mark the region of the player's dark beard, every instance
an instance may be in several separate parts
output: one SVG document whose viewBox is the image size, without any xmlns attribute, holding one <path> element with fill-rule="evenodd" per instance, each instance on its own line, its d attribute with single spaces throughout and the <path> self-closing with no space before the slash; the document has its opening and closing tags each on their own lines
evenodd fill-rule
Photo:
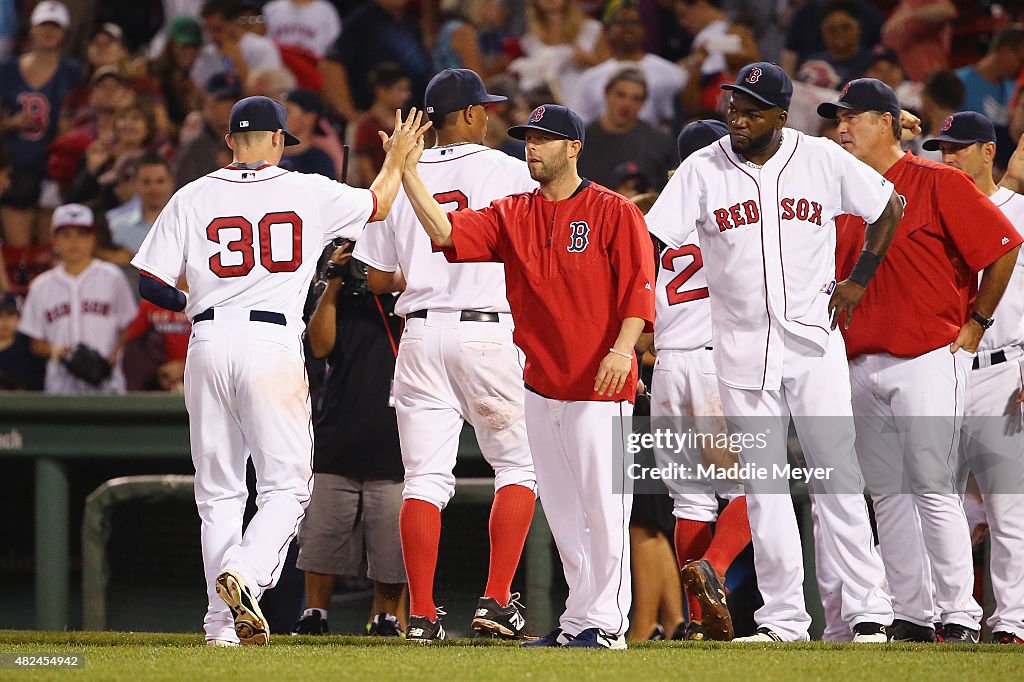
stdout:
<svg viewBox="0 0 1024 682">
<path fill-rule="evenodd" d="M 529 170 L 532 179 L 542 184 L 549 183 L 562 174 L 568 167 L 569 163 L 567 157 L 561 156 L 548 161 L 542 166 L 538 168 L 530 165 Z"/>
<path fill-rule="evenodd" d="M 740 147 L 730 138 L 730 142 L 734 153 L 741 155 L 748 159 L 761 153 L 768 149 L 775 141 L 775 136 L 780 131 L 772 129 L 760 136 L 749 138 L 747 142 L 744 146 Z"/>
</svg>

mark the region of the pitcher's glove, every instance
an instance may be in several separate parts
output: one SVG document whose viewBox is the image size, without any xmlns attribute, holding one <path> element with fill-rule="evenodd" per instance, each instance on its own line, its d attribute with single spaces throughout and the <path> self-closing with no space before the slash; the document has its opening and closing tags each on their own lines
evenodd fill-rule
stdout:
<svg viewBox="0 0 1024 682">
<path fill-rule="evenodd" d="M 59 362 L 74 376 L 85 381 L 90 384 L 96 386 L 100 385 L 110 377 L 112 372 L 112 365 L 103 355 L 94 349 L 84 344 L 79 344 L 73 349 L 64 355 Z"/>
</svg>

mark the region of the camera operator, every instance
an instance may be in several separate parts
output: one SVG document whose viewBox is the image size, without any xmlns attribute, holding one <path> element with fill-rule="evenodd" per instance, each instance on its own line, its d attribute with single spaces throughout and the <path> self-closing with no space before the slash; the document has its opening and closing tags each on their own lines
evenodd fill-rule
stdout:
<svg viewBox="0 0 1024 682">
<path fill-rule="evenodd" d="M 324 387 L 314 415 L 314 483 L 312 497 L 299 533 L 298 568 L 305 571 L 307 607 L 292 631 L 296 634 L 323 634 L 327 632 L 327 611 L 336 576 L 359 576 L 365 556 L 366 575 L 375 585 L 370 635 L 398 636 L 404 624 L 405 575 L 398 526 L 404 476 L 395 413 L 391 403 L 391 385 L 402 321 L 393 314 L 394 296 L 374 296 L 366 285 L 366 266 L 351 258 L 353 242 L 339 240 L 325 269 L 326 287 L 307 326 L 307 340 L 314 356 L 328 360 Z"/>
</svg>

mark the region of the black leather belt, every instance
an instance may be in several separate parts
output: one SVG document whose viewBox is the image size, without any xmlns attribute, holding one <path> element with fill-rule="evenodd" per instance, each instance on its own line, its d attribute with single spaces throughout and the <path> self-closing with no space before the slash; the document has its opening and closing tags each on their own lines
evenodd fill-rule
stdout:
<svg viewBox="0 0 1024 682">
<path fill-rule="evenodd" d="M 987 366 L 992 366 L 1004 363 L 1007 361 L 1006 355 L 1004 350 L 998 350 L 989 353 L 989 362 Z M 980 356 L 976 356 L 973 360 L 972 369 L 976 370 L 981 368 Z"/>
<path fill-rule="evenodd" d="M 261 322 L 279 325 L 283 326 L 287 326 L 287 320 L 284 314 L 274 312 L 255 310 L 249 311 L 249 321 Z M 192 320 L 193 323 L 213 320 L 215 316 L 215 308 L 210 308 L 194 316 Z"/>
<path fill-rule="evenodd" d="M 460 316 L 460 321 L 487 322 L 500 322 L 499 313 L 475 311 L 473 310 L 462 310 Z M 424 319 L 428 317 L 428 310 L 418 310 L 407 314 L 407 319 L 417 318 Z"/>
</svg>

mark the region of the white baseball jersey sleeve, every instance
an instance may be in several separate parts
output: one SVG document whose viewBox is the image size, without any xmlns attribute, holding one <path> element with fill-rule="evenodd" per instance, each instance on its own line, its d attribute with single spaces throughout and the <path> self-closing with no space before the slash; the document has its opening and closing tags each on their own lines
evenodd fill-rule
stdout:
<svg viewBox="0 0 1024 682">
<path fill-rule="evenodd" d="M 835 216 L 845 213 L 860 215 L 871 224 L 882 214 L 893 191 L 892 183 L 829 140 L 809 137 L 786 128 L 780 150 L 759 169 L 735 154 L 727 136 L 688 157 L 680 166 L 645 219 L 652 233 L 671 247 L 681 247 L 694 230 L 698 230 L 710 292 L 716 365 L 721 381 L 736 388 L 774 390 L 780 386 L 783 330 L 809 341 L 823 354 L 831 331 L 827 305 L 835 284 Z"/>
<path fill-rule="evenodd" d="M 446 311 L 477 310 L 488 312 L 510 312 L 505 290 L 504 266 L 499 263 L 448 263 L 443 254 L 433 251 L 430 240 L 419 222 L 404 190 L 400 191 L 386 220 L 369 225 L 355 247 L 354 257 L 379 270 L 393 272 L 401 268 L 408 286 L 398 299 L 395 312 L 403 316 L 415 311 L 429 309 Z M 464 208 L 479 209 L 487 206 L 494 200 L 513 194 L 533 191 L 538 184 L 531 179 L 526 163 L 498 151 L 474 144 L 426 149 L 417 167 L 423 181 L 443 209 L 450 211 Z"/>
<path fill-rule="evenodd" d="M 656 307 L 654 341 L 656 350 L 697 350 L 712 346 L 710 295 L 703 265 L 703 256 L 698 243 L 698 235 L 695 230 L 679 248 L 666 247 L 659 256 L 659 269 L 656 281 L 655 301 Z"/>
<path fill-rule="evenodd" d="M 94 260 L 84 271 L 74 277 L 58 266 L 42 274 L 32 282 L 27 296 L 18 329 L 28 336 L 70 349 L 83 342 L 108 358 L 113 355 L 120 334 L 133 320 L 137 311 L 137 305 L 126 277 L 120 268 L 104 261 Z M 50 360 L 46 370 L 45 390 L 49 393 L 71 393 L 89 391 L 124 391 L 124 379 L 118 366 L 109 380 L 97 389 L 76 378 L 57 362 Z"/>
<path fill-rule="evenodd" d="M 1016 345 L 1024 345 L 1024 248 L 1018 254 L 1014 269 L 1004 294 L 993 316 L 994 320 L 993 326 L 985 332 L 978 347 L 978 351 L 989 351 Z M 989 198 L 999 207 L 1016 229 L 1024 236 L 1024 196 L 1005 188 L 1000 188 Z M 979 283 L 983 273 L 979 273 Z"/>
<path fill-rule="evenodd" d="M 229 307 L 268 311 L 300 316 L 308 287 L 325 244 L 337 237 L 358 239 L 367 220 L 376 212 L 376 199 L 371 191 L 348 186 L 318 175 L 291 172 L 269 164 L 252 170 L 227 166 L 181 188 L 164 208 L 131 264 L 172 286 L 180 274 L 185 273 L 190 293 L 185 312 L 191 318 L 210 307 Z"/>
</svg>

